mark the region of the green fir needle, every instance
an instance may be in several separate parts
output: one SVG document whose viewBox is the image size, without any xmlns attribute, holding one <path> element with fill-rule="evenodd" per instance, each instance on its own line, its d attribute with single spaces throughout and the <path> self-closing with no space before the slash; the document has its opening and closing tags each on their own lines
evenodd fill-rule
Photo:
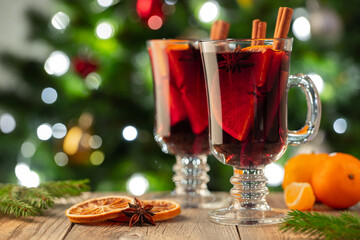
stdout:
<svg viewBox="0 0 360 240">
<path fill-rule="evenodd" d="M 284 232 L 290 231 L 296 233 L 300 233 L 313 236 L 324 239 L 331 240 L 339 240 L 345 239 L 349 240 L 356 239 L 360 239 L 360 218 L 359 214 L 352 212 L 343 212 L 338 216 L 322 214 L 315 212 L 304 212 L 296 210 L 291 210 L 288 214 L 284 222 L 280 226 L 280 230 Z"/>
</svg>

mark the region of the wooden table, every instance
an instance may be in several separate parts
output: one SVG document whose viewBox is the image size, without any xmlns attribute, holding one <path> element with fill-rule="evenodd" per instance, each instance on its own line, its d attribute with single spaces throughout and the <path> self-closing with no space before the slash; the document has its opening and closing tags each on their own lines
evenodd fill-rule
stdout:
<svg viewBox="0 0 360 240">
<path fill-rule="evenodd" d="M 134 226 L 130 229 L 126 224 L 108 221 L 97 223 L 84 225 L 71 223 L 65 215 L 64 211 L 73 204 L 88 198 L 106 195 L 115 195 L 104 193 L 85 193 L 80 197 L 59 201 L 55 207 L 44 212 L 43 216 L 20 218 L 17 219 L 4 216 L 0 217 L 0 240 L 11 239 L 21 240 L 42 239 L 81 240 L 86 239 L 116 239 L 120 240 L 125 239 L 179 239 L 183 240 L 200 239 L 212 240 L 219 239 L 223 240 L 230 239 L 257 239 L 261 240 L 268 239 L 308 239 L 310 237 L 286 233 L 286 235 L 278 230 L 278 225 L 252 226 L 224 226 L 210 222 L 207 218 L 207 214 L 208 210 L 200 209 L 182 209 L 182 214 L 172 220 L 157 223 L 157 226 Z M 285 208 L 282 193 L 271 193 L 268 197 L 268 201 L 271 206 L 277 208 Z M 339 212 L 331 209 L 320 204 L 315 206 L 315 210 L 328 212 L 332 214 L 338 214 Z M 351 209 L 351 210 L 360 212 L 359 204 Z"/>
</svg>

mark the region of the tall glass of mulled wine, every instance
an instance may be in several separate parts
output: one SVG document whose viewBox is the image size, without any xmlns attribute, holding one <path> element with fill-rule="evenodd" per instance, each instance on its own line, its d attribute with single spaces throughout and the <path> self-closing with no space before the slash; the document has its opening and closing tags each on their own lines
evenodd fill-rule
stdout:
<svg viewBox="0 0 360 240">
<path fill-rule="evenodd" d="M 163 152 L 176 155 L 176 164 L 172 167 L 175 173 L 173 180 L 175 184 L 175 188 L 171 196 L 165 197 L 176 197 L 181 203 L 183 207 L 191 207 L 214 208 L 225 205 L 224 196 L 219 193 L 210 193 L 207 187 L 209 177 L 207 173 L 209 169 L 207 162 L 207 156 L 210 152 L 208 136 L 208 113 L 205 82 L 198 41 L 167 39 L 160 40 L 149 40 L 147 44 L 151 62 L 153 78 L 155 103 L 155 126 L 154 131 L 155 139 L 161 147 Z"/>
<path fill-rule="evenodd" d="M 209 111 L 209 127 L 211 151 L 219 161 L 234 168 L 234 175 L 231 177 L 233 204 L 228 208 L 211 211 L 209 215 L 211 220 L 218 223 L 230 225 L 245 224 L 269 224 L 281 222 L 285 212 L 279 209 L 271 209 L 267 203 L 265 198 L 268 193 L 266 185 L 267 180 L 264 174 L 264 166 L 280 159 L 289 144 L 301 144 L 313 139 L 318 130 L 321 116 L 321 106 L 320 99 L 315 86 L 309 77 L 303 74 L 289 75 L 290 58 L 292 47 L 292 39 L 258 39 L 253 40 L 234 40 L 204 41 L 200 42 L 201 53 L 204 67 Z M 288 90 L 292 87 L 300 87 L 305 93 L 308 109 L 305 125 L 300 131 L 289 131 L 287 124 L 287 104 Z"/>
</svg>

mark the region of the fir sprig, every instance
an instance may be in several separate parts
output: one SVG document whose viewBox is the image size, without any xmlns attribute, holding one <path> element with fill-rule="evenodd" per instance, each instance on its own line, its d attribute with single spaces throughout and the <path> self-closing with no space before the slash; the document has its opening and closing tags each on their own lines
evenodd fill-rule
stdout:
<svg viewBox="0 0 360 240">
<path fill-rule="evenodd" d="M 360 215 L 355 213 L 348 212 L 344 212 L 337 216 L 322 214 L 315 212 L 304 212 L 296 210 L 291 210 L 288 214 L 285 220 L 285 222 L 280 225 L 280 229 L 284 232 L 291 231 L 296 233 L 300 233 L 315 236 L 319 238 L 324 238 L 328 240 L 347 239 L 360 239 Z"/>
<path fill-rule="evenodd" d="M 54 201 L 57 198 L 75 196 L 79 195 L 83 192 L 90 190 L 89 184 L 89 180 L 77 180 L 59 181 L 47 182 L 35 188 L 28 188 L 13 184 L 0 184 L 0 213 L 7 215 L 18 217 L 23 216 L 32 216 L 41 214 L 44 209 L 55 206 Z"/>
</svg>

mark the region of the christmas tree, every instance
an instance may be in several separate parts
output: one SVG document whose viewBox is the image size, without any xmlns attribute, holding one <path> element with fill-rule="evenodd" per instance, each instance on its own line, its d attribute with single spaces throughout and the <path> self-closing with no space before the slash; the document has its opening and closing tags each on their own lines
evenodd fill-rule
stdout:
<svg viewBox="0 0 360 240">
<path fill-rule="evenodd" d="M 93 190 L 125 190 L 129 179 L 141 180 L 143 184 L 150 186 L 149 190 L 165 190 L 173 188 L 171 168 L 175 160 L 173 156 L 164 154 L 153 139 L 154 107 L 151 70 L 146 44 L 147 39 L 184 37 L 193 38 L 208 38 L 211 24 L 215 19 L 222 19 L 231 23 L 229 38 L 251 38 L 251 20 L 260 17 L 268 23 L 267 37 L 272 37 L 279 5 L 295 8 L 289 36 L 294 38 L 291 66 L 291 73 L 309 73 L 319 88 L 323 110 L 319 136 L 312 142 L 300 147 L 290 147 L 277 164 L 283 165 L 290 156 L 302 151 L 308 152 L 333 151 L 345 152 L 360 157 L 360 124 L 357 120 L 360 115 L 359 101 L 360 75 L 359 54 L 360 27 L 357 23 L 360 17 L 357 12 L 360 4 L 355 0 L 343 4 L 334 0 L 322 1 L 312 0 L 297 2 L 280 1 L 228 0 L 224 1 L 130 0 L 59 0 L 54 3 L 56 11 L 51 11 L 45 16 L 33 9 L 29 10 L 27 15 L 31 32 L 30 39 L 43 42 L 52 49 L 48 58 L 41 61 L 29 58 L 23 59 L 10 52 L 1 53 L 1 64 L 16 73 L 21 80 L 19 88 L 13 91 L 0 91 L 0 182 L 19 182 L 26 185 L 35 178 L 41 181 L 90 178 Z M 306 114 L 305 98 L 300 90 L 290 90 L 289 101 L 289 129 L 299 129 L 303 124 Z M 209 186 L 210 190 L 228 190 L 232 169 L 209 157 L 211 179 Z"/>
</svg>

